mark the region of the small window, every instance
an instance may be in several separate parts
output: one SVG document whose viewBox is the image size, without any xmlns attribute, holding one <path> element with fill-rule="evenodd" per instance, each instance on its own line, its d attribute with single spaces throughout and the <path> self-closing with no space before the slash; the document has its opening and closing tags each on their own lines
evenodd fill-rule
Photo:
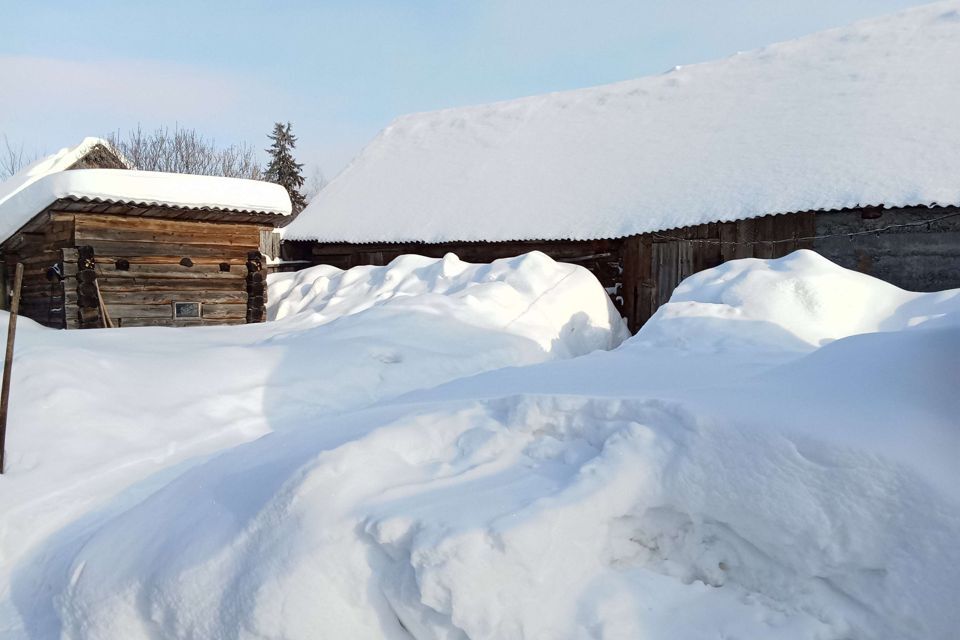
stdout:
<svg viewBox="0 0 960 640">
<path fill-rule="evenodd" d="M 201 303 L 197 302 L 174 302 L 174 318 L 199 318 Z"/>
</svg>

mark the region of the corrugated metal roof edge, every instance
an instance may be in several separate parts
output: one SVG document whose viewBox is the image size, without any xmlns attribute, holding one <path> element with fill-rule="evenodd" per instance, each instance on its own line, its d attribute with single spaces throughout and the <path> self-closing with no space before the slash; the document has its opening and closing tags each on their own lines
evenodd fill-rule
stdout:
<svg viewBox="0 0 960 640">
<path fill-rule="evenodd" d="M 935 202 L 917 202 L 910 204 L 888 206 L 882 203 L 872 204 L 860 204 L 848 207 L 811 209 L 771 213 L 728 219 L 717 218 L 703 222 L 677 227 L 660 228 L 623 235 L 609 236 L 594 236 L 577 238 L 569 237 L 533 237 L 527 238 L 519 237 L 501 240 L 469 240 L 455 239 L 426 241 L 417 239 L 399 240 L 377 240 L 357 241 L 306 236 L 294 237 L 284 237 L 282 241 L 295 242 L 318 242 L 361 245 L 366 244 L 396 245 L 405 244 L 445 244 L 450 243 L 473 244 L 517 242 L 538 242 L 619 240 L 636 235 L 642 235 L 652 233 L 663 233 L 703 224 L 714 224 L 774 216 L 790 215 L 800 213 L 831 213 L 875 208 L 900 209 L 924 207 L 932 209 L 954 207 L 960 206 L 960 199 L 956 202 L 944 204 Z"/>
<path fill-rule="evenodd" d="M 134 199 L 94 198 L 83 196 L 64 196 L 63 199 L 79 202 L 106 204 L 124 204 L 142 206 L 152 206 L 202 211 L 219 211 L 241 213 L 251 213 L 273 215 L 286 218 L 292 214 L 266 208 L 252 209 L 243 209 L 228 207 L 206 206 L 195 206 L 148 200 Z"/>
</svg>

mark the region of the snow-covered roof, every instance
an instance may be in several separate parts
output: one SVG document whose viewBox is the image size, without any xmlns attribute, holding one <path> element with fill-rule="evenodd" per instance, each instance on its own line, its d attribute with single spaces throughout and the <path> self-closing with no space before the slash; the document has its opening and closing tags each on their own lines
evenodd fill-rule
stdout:
<svg viewBox="0 0 960 640">
<path fill-rule="evenodd" d="M 13 196 L 33 183 L 48 175 L 66 170 L 80 161 L 98 146 L 108 149 L 129 169 L 133 166 L 104 139 L 93 137 L 87 137 L 79 144 L 72 147 L 65 147 L 55 153 L 33 162 L 6 180 L 0 182 L 0 205 Z"/>
<path fill-rule="evenodd" d="M 0 185 L 0 240 L 6 239 L 53 202 L 62 198 L 84 201 L 122 203 L 272 214 L 287 216 L 291 215 L 291 204 L 286 189 L 276 184 L 244 179 L 117 169 L 81 169 L 67 170 L 98 144 L 110 146 L 98 138 L 87 138 L 78 146 L 64 149 L 31 165 Z"/>
<path fill-rule="evenodd" d="M 391 123 L 285 230 L 285 238 L 352 242 L 547 239 L 586 239 L 616 237 L 713 221 L 728 221 L 767 214 L 873 205 L 960 204 L 960 0 L 951 0 L 827 31 L 713 62 L 678 68 L 660 75 L 599 87 L 402 117 Z"/>
</svg>

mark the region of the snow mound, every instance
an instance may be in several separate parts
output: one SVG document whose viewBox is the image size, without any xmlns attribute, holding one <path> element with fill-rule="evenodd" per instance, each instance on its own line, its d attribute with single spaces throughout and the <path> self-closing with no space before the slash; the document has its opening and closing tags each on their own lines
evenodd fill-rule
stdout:
<svg viewBox="0 0 960 640">
<path fill-rule="evenodd" d="M 0 477 L 0 636 L 19 619 L 34 637 L 52 637 L 59 623 L 48 612 L 14 613 L 14 601 L 32 589 L 32 577 L 11 580 L 11 570 L 28 573 L 49 560 L 44 547 L 74 544 L 91 524 L 135 504 L 211 454 L 263 436 L 315 423 L 323 416 L 356 409 L 412 391 L 494 369 L 527 365 L 617 346 L 627 334 L 601 284 L 584 268 L 555 262 L 539 253 L 485 265 L 469 265 L 456 259 L 403 258 L 386 267 L 331 273 L 321 269 L 270 277 L 269 294 L 282 319 L 257 325 L 179 329 L 153 328 L 55 332 L 21 317 L 18 332 L 7 446 L 7 474 Z M 54 539 L 37 544 L 56 530 Z"/>
<path fill-rule="evenodd" d="M 960 298 L 955 291 L 936 293 L 909 292 L 867 275 L 841 268 L 813 251 L 801 250 L 777 260 L 746 259 L 733 261 L 689 277 L 677 287 L 670 299 L 641 330 L 636 341 L 706 350 L 723 349 L 726 340 L 782 349 L 808 350 L 834 340 L 856 334 L 900 330 L 929 323 L 937 326 L 960 323 Z"/>
<path fill-rule="evenodd" d="M 468 264 L 451 253 L 440 259 L 409 255 L 399 257 L 386 266 L 361 266 L 345 271 L 323 265 L 292 273 L 269 275 L 271 301 L 268 307 L 268 318 L 279 319 L 307 313 L 310 323 L 321 324 L 376 308 L 389 309 L 391 313 L 421 312 L 441 315 L 460 322 L 530 338 L 545 349 L 567 357 L 581 355 L 593 350 L 613 348 L 629 336 L 622 320 L 604 290 L 596 288 L 596 280 L 588 271 L 578 266 L 556 262 L 541 252 L 532 252 L 516 258 L 497 260 L 490 264 Z"/>
<path fill-rule="evenodd" d="M 948 640 L 960 625 L 955 567 L 960 566 L 960 473 L 955 464 L 960 406 L 954 378 L 960 349 L 956 291 L 921 295 L 904 292 L 801 253 L 776 261 L 744 260 L 686 280 L 667 310 L 620 350 L 486 373 L 356 412 L 302 418 L 299 425 L 232 449 L 169 480 L 154 494 L 87 527 L 71 544 L 53 545 L 21 579 L 20 608 L 35 620 L 46 613 L 67 638 L 173 637 L 335 637 L 391 639 L 720 638 Z M 355 317 L 330 294 L 345 283 L 321 282 L 314 297 L 302 289 L 287 320 L 294 324 L 339 308 L 328 329 Z M 703 319 L 692 350 L 677 337 L 689 319 Z M 727 360 L 738 375 L 697 376 L 705 361 L 713 368 Z M 757 322 L 780 328 L 757 342 Z M 391 300 L 364 313 L 398 306 Z"/>
</svg>

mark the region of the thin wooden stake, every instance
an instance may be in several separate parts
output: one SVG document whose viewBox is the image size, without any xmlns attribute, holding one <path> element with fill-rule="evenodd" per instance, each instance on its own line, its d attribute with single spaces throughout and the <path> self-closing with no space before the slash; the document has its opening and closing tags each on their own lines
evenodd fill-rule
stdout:
<svg viewBox="0 0 960 640">
<path fill-rule="evenodd" d="M 10 309 L 7 338 L 6 351 L 2 379 L 2 385 L 0 385 L 0 474 L 4 474 L 5 466 L 5 441 L 7 421 L 9 406 L 9 395 L 17 319 L 19 307 L 23 275 L 23 263 L 17 263 L 15 273 L 13 293 Z"/>
<path fill-rule="evenodd" d="M 94 284 L 97 295 L 99 309 L 101 314 L 101 318 L 105 328 L 113 328 L 113 324 L 110 318 L 100 290 L 98 279 L 94 279 Z"/>
</svg>

